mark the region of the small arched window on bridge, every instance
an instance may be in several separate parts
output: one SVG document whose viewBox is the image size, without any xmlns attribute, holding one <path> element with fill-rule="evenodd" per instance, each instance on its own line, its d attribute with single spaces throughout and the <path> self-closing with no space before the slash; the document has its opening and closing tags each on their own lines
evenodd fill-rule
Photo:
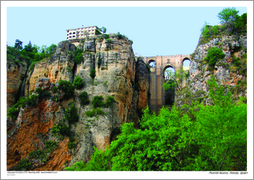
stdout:
<svg viewBox="0 0 254 180">
<path fill-rule="evenodd" d="M 154 67 L 156 67 L 156 61 L 152 60 L 149 61 L 149 66 L 153 68 Z"/>
<path fill-rule="evenodd" d="M 166 68 L 164 72 L 164 76 L 165 80 L 170 80 L 168 79 L 174 78 L 175 72 L 174 68 L 170 66 Z"/>
<path fill-rule="evenodd" d="M 190 64 L 191 63 L 190 59 L 186 58 L 184 58 L 183 61 L 183 70 L 186 70 L 184 71 L 189 70 Z"/>
</svg>

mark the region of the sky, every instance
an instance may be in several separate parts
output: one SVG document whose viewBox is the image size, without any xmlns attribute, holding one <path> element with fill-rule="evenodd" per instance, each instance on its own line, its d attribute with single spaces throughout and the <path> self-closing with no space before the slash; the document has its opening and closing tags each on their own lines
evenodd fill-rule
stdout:
<svg viewBox="0 0 254 180">
<path fill-rule="evenodd" d="M 35 7 L 36 3 L 33 7 L 7 7 L 7 44 L 13 47 L 16 39 L 23 41 L 23 46 L 28 44 L 30 40 L 31 43 L 41 47 L 43 45 L 49 46 L 52 44 L 57 44 L 62 41 L 66 40 L 66 30 L 85 26 L 91 26 L 106 27 L 108 33 L 115 33 L 119 32 L 123 34 L 133 41 L 133 49 L 136 55 L 145 56 L 161 56 L 168 55 L 189 54 L 193 53 L 197 45 L 201 33 L 201 29 L 206 22 L 211 25 L 215 25 L 219 24 L 218 13 L 228 6 L 218 6 L 220 2 L 213 2 L 217 7 L 201 6 L 203 7 L 179 7 L 184 5 L 180 3 L 177 7 L 168 7 L 172 4 L 162 4 L 158 7 L 154 6 L 148 7 L 131 5 L 135 7 L 130 7 L 130 4 L 124 7 L 115 7 L 113 2 L 110 7 L 101 6 L 97 7 L 99 3 L 93 5 L 93 7 L 44 7 Z M 247 12 L 247 7 L 239 7 L 233 6 L 238 10 L 240 15 Z M 76 6 L 86 6 L 86 3 L 76 2 Z"/>
</svg>

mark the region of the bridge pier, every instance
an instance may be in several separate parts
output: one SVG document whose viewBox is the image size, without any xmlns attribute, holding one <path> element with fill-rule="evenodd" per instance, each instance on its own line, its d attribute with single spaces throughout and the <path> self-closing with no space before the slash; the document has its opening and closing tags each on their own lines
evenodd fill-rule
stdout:
<svg viewBox="0 0 254 180">
<path fill-rule="evenodd" d="M 163 88 L 163 84 L 165 81 L 164 76 L 164 72 L 167 67 L 173 67 L 175 71 L 181 69 L 183 66 L 183 61 L 187 59 L 191 60 L 190 59 L 190 55 L 175 55 L 171 56 L 160 56 L 148 57 L 144 57 L 144 62 L 149 65 L 150 62 L 155 62 L 155 66 L 154 67 L 150 67 L 150 94 L 151 92 L 150 101 L 150 109 L 158 115 L 159 111 L 165 103 L 165 91 Z"/>
</svg>

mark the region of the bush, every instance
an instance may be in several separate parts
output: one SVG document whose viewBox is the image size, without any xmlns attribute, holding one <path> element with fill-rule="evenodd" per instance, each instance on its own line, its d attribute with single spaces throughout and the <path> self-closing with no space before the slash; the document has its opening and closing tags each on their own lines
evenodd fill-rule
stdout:
<svg viewBox="0 0 254 180">
<path fill-rule="evenodd" d="M 81 53 L 79 53 L 75 56 L 74 61 L 78 64 L 80 64 L 83 60 L 83 54 Z"/>
<path fill-rule="evenodd" d="M 58 143 L 54 141 L 45 141 L 44 143 L 46 150 L 46 152 L 51 152 L 58 147 Z"/>
<path fill-rule="evenodd" d="M 75 143 L 73 142 L 69 142 L 68 145 L 68 149 L 72 149 L 75 148 Z"/>
<path fill-rule="evenodd" d="M 90 74 L 90 76 L 93 80 L 95 78 L 96 74 L 96 73 L 95 69 L 91 69 Z"/>
<path fill-rule="evenodd" d="M 69 109 L 65 109 L 65 115 L 64 119 L 68 120 L 69 123 L 73 123 L 78 121 L 79 117 L 77 113 L 77 108 L 75 107 L 73 102 L 70 103 L 70 107 Z"/>
<path fill-rule="evenodd" d="M 217 47 L 211 47 L 210 49 L 209 47 L 206 57 L 204 58 L 204 62 L 205 61 L 210 65 L 208 66 L 214 67 L 217 61 L 224 58 L 225 56 L 224 52 L 219 48 Z"/>
<path fill-rule="evenodd" d="M 82 78 L 81 78 L 78 76 L 76 76 L 74 80 L 73 84 L 76 90 L 77 89 L 81 89 L 82 88 L 84 84 Z"/>
<path fill-rule="evenodd" d="M 44 98 L 46 98 L 50 96 L 52 94 L 48 91 L 43 90 L 40 88 L 38 88 L 34 91 L 39 94 L 38 95 L 38 96 L 40 100 Z"/>
<path fill-rule="evenodd" d="M 114 97 L 110 96 L 107 96 L 106 98 L 105 107 L 109 107 L 114 101 L 115 103 L 115 101 Z"/>
<path fill-rule="evenodd" d="M 27 99 L 26 104 L 30 107 L 34 107 L 37 101 L 37 98 L 38 96 L 34 94 L 32 95 Z"/>
<path fill-rule="evenodd" d="M 52 87 L 52 92 L 55 93 L 57 92 L 57 87 L 55 86 Z"/>
<path fill-rule="evenodd" d="M 95 110 L 94 107 L 92 111 L 87 111 L 86 114 L 88 117 L 92 117 L 95 116 Z"/>
<path fill-rule="evenodd" d="M 104 115 L 105 114 L 102 110 L 101 108 L 97 108 L 96 110 L 96 114 L 100 115 Z"/>
<path fill-rule="evenodd" d="M 94 97 L 92 101 L 93 107 L 95 108 L 99 107 L 103 107 L 104 105 L 103 101 L 103 97 L 101 96 L 94 96 Z"/>
<path fill-rule="evenodd" d="M 59 97 L 58 94 L 55 94 L 52 98 L 52 100 L 56 102 L 59 101 Z"/>
<path fill-rule="evenodd" d="M 65 124 L 66 125 L 62 125 L 61 123 L 58 123 L 56 126 L 55 124 L 51 130 L 51 133 L 53 136 L 61 138 L 61 136 L 68 136 L 70 135 L 70 131 L 69 127 Z"/>
<path fill-rule="evenodd" d="M 45 158 L 45 156 L 43 152 L 44 151 L 42 151 L 39 149 L 32 151 L 29 153 L 29 158 L 37 159 L 41 159 Z"/>
<path fill-rule="evenodd" d="M 76 140 L 74 139 L 76 138 L 73 137 L 69 138 L 70 143 L 71 142 L 74 142 Z"/>
<path fill-rule="evenodd" d="M 9 109 L 7 113 L 7 117 L 11 117 L 13 120 L 17 119 L 18 113 L 19 115 L 19 108 L 17 108 L 13 106 L 13 107 Z"/>
<path fill-rule="evenodd" d="M 28 162 L 28 159 L 21 159 L 17 165 L 16 170 L 21 171 L 25 171 L 30 169 L 32 165 L 30 165 L 32 164 Z"/>
<path fill-rule="evenodd" d="M 85 91 L 84 91 L 80 94 L 79 98 L 80 96 L 81 104 L 83 105 L 87 105 L 91 102 L 90 101 L 88 97 L 88 93 Z"/>
<path fill-rule="evenodd" d="M 59 81 L 58 89 L 61 90 L 65 93 L 64 97 L 69 98 L 73 97 L 75 88 L 74 87 L 70 81 L 62 80 Z"/>
</svg>

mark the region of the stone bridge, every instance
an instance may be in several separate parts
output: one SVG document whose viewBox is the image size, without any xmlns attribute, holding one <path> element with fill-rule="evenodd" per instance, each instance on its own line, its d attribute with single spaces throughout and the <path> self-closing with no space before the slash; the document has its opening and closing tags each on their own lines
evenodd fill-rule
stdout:
<svg viewBox="0 0 254 180">
<path fill-rule="evenodd" d="M 159 110 L 163 105 L 168 104 L 166 101 L 166 95 L 165 91 L 162 86 L 165 81 L 166 81 L 164 73 L 167 68 L 172 68 L 176 71 L 181 69 L 182 68 L 187 71 L 189 70 L 189 66 L 186 67 L 182 65 L 184 61 L 187 60 L 191 61 L 190 56 L 190 54 L 186 55 L 178 55 L 160 56 L 148 57 L 144 57 L 144 61 L 149 65 L 150 65 L 150 72 L 151 70 L 150 77 L 150 94 L 151 92 L 150 100 L 150 107 L 152 111 L 157 113 L 158 115 Z M 182 86 L 185 86 L 186 82 L 183 82 Z"/>
</svg>

